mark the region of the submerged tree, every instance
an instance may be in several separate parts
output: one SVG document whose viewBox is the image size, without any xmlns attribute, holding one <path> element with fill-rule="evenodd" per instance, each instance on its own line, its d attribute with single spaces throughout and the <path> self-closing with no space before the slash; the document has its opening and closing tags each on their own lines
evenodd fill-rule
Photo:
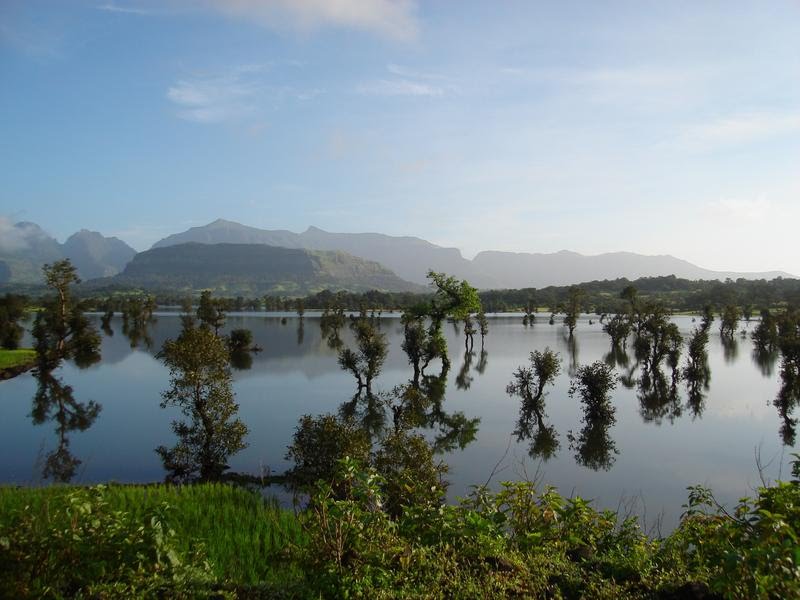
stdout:
<svg viewBox="0 0 800 600">
<path fill-rule="evenodd" d="M 168 473 L 167 480 L 175 482 L 219 480 L 228 467 L 227 462 L 229 457 L 247 446 L 244 440 L 248 430 L 244 423 L 236 417 L 238 406 L 234 401 L 229 364 L 229 352 L 223 340 L 205 327 L 184 329 L 178 338 L 165 343 L 160 356 L 170 372 L 170 387 L 162 395 L 162 408 L 172 405 L 179 408 L 186 419 L 173 421 L 172 427 L 179 441 L 172 449 L 161 446 L 156 449 Z"/>
<path fill-rule="evenodd" d="M 457 322 L 466 320 L 468 316 L 481 311 L 481 305 L 476 288 L 472 287 L 465 279 L 460 281 L 453 277 L 440 272 L 428 271 L 428 278 L 436 288 L 432 300 L 425 311 L 431 320 L 429 335 L 431 346 L 438 354 L 444 364 L 449 366 L 449 360 L 446 343 L 442 331 L 442 325 L 445 319 L 449 317 Z"/>
<path fill-rule="evenodd" d="M 612 348 L 620 348 L 625 349 L 627 343 L 627 339 L 631 331 L 631 326 L 630 322 L 626 316 L 621 314 L 616 314 L 603 324 L 603 331 L 608 334 L 611 339 Z"/>
<path fill-rule="evenodd" d="M 226 318 L 223 301 L 213 298 L 211 292 L 207 290 L 202 292 L 196 314 L 202 328 L 212 329 L 215 335 L 219 335 L 219 331 L 224 325 Z"/>
<path fill-rule="evenodd" d="M 366 389 L 367 393 L 371 393 L 373 379 L 379 375 L 388 351 L 388 346 L 385 335 L 378 330 L 372 319 L 361 317 L 353 321 L 351 327 L 355 335 L 356 343 L 356 351 L 346 347 L 340 350 L 338 360 L 342 369 L 350 371 L 357 380 L 358 390 Z"/>
<path fill-rule="evenodd" d="M 586 295 L 584 290 L 578 286 L 570 286 L 567 292 L 567 299 L 563 310 L 565 315 L 564 324 L 569 328 L 569 336 L 572 337 L 577 324 L 577 320 L 580 314 L 583 302 Z"/>
<path fill-rule="evenodd" d="M 570 431 L 567 435 L 572 450 L 576 452 L 575 458 L 578 463 L 593 470 L 609 470 L 615 460 L 614 455 L 618 453 L 616 446 L 609 434 L 610 427 L 616 422 L 615 407 L 611 404 L 610 393 L 616 386 L 616 380 L 613 369 L 601 361 L 580 367 L 572 380 L 569 392 L 571 398 L 578 394 L 583 405 L 584 417 L 584 427 L 576 436 Z"/>
<path fill-rule="evenodd" d="M 32 331 L 35 341 L 35 346 L 39 368 L 46 371 L 52 370 L 57 367 L 61 360 L 73 359 L 80 368 L 97 362 L 100 358 L 100 336 L 84 314 L 83 306 L 72 295 L 70 285 L 81 282 L 69 260 L 63 260 L 43 267 L 46 284 L 55 292 L 55 296 L 46 298 L 42 302 L 42 308 L 37 314 Z"/>
<path fill-rule="evenodd" d="M 723 309 L 720 315 L 720 332 L 723 337 L 732 337 L 737 329 L 739 321 L 741 317 L 741 311 L 737 304 L 728 304 Z"/>
<path fill-rule="evenodd" d="M 519 442 L 525 439 L 532 439 L 530 454 L 547 460 L 553 456 L 559 447 L 558 435 L 553 427 L 546 424 L 545 404 L 544 400 L 545 388 L 553 383 L 560 371 L 560 356 L 548 348 L 541 352 L 536 350 L 530 354 L 530 367 L 518 367 L 513 376 L 513 381 L 506 386 L 507 394 L 521 398 L 520 413 L 517 426 L 514 432 Z M 535 418 L 536 431 L 532 430 Z"/>
</svg>

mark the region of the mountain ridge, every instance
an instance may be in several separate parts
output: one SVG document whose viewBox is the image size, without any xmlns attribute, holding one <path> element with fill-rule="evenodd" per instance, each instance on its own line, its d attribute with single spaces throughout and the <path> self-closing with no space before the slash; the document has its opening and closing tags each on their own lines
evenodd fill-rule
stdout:
<svg viewBox="0 0 800 600">
<path fill-rule="evenodd" d="M 31 284 L 38 284 L 43 282 L 42 265 L 67 258 L 74 264 L 81 279 L 90 279 L 101 276 L 109 276 L 120 272 L 137 252 L 117 237 L 106 237 L 98 232 L 83 229 L 73 234 L 62 244 L 35 223 L 24 221 L 8 226 L 7 222 L 3 223 L 0 240 L 0 283 Z"/>
<path fill-rule="evenodd" d="M 399 292 L 422 292 L 422 287 L 403 280 L 379 263 L 358 258 L 343 252 L 287 248 L 262 244 L 207 244 L 192 242 L 155 248 L 137 254 L 121 273 L 113 277 L 93 280 L 90 287 L 132 286 L 148 289 L 166 289 L 192 291 L 207 289 L 239 294 L 284 294 L 291 295 L 312 293 L 324 289 L 358 291 L 377 290 Z"/>
<path fill-rule="evenodd" d="M 501 288 L 545 287 L 549 285 L 565 285 L 594 280 L 671 275 L 689 279 L 772 279 L 776 277 L 797 278 L 791 274 L 780 271 L 750 272 L 709 270 L 671 255 L 644 255 L 626 251 L 587 255 L 568 250 L 550 253 L 511 252 L 492 250 L 479 252 L 472 260 L 466 259 L 457 248 L 442 247 L 415 236 L 392 236 L 376 233 L 338 233 L 328 232 L 312 225 L 302 233 L 262 229 L 218 218 L 208 225 L 195 227 L 183 232 L 170 235 L 154 244 L 153 248 L 191 241 L 206 243 L 233 243 L 239 236 L 285 247 L 344 251 L 358 257 L 379 262 L 404 279 L 422 285 L 429 269 L 444 272 L 469 281 L 481 289 Z"/>
</svg>

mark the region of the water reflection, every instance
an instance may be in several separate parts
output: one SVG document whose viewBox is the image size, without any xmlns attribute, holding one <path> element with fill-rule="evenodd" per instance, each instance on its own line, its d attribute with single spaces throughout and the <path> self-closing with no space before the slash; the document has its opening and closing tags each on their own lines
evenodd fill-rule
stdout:
<svg viewBox="0 0 800 600">
<path fill-rule="evenodd" d="M 457 388 L 460 390 L 468 390 L 470 387 L 474 378 L 470 373 L 472 368 L 472 364 L 475 354 L 470 347 L 465 352 L 462 365 L 455 380 Z"/>
<path fill-rule="evenodd" d="M 796 363 L 785 355 L 782 361 L 780 374 L 781 384 L 778 394 L 774 402 L 781 419 L 780 435 L 783 443 L 788 446 L 794 446 L 796 442 L 796 431 L 797 419 L 791 416 L 795 409 L 800 403 L 800 371 Z"/>
<path fill-rule="evenodd" d="M 739 348 L 738 349 L 739 342 L 735 337 L 724 335 L 720 337 L 723 350 L 723 358 L 727 364 L 732 364 L 737 360 Z"/>
<path fill-rule="evenodd" d="M 603 470 L 608 471 L 613 465 L 619 452 L 614 441 L 609 434 L 610 428 L 615 422 L 614 417 L 606 418 L 598 418 L 585 419 L 585 425 L 576 436 L 570 430 L 567 435 L 571 449 L 575 452 L 574 458 L 578 464 L 595 471 Z"/>
<path fill-rule="evenodd" d="M 506 393 L 521 398 L 521 403 L 517 425 L 513 433 L 518 441 L 531 440 L 529 456 L 547 461 L 554 456 L 560 445 L 557 432 L 553 426 L 546 423 L 545 404 L 546 388 L 552 385 L 561 368 L 560 356 L 545 347 L 545 351 L 533 351 L 529 357 L 530 366 L 519 367 L 514 373 L 512 381 L 506 386 Z"/>
<path fill-rule="evenodd" d="M 773 376 L 780 353 L 775 348 L 765 348 L 755 345 L 751 356 L 753 363 L 759 370 L 762 375 L 768 378 Z"/>
<path fill-rule="evenodd" d="M 37 381 L 37 389 L 32 401 L 31 417 L 34 425 L 40 425 L 53 420 L 58 440 L 58 447 L 45 456 L 42 472 L 42 478 L 64 483 L 72 480 L 82 461 L 71 453 L 69 434 L 75 431 L 85 431 L 93 424 L 101 410 L 101 405 L 93 401 L 85 403 L 78 402 L 74 397 L 72 387 L 65 384 L 50 371 L 37 370 L 34 375 Z"/>
</svg>

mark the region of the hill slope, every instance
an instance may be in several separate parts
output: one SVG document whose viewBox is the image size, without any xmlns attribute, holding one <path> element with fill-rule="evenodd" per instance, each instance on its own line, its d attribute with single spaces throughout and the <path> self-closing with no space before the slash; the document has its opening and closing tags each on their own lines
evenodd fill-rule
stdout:
<svg viewBox="0 0 800 600">
<path fill-rule="evenodd" d="M 188 290 L 211 289 L 228 293 L 253 294 L 275 293 L 294 294 L 315 292 L 323 289 L 361 291 L 376 289 L 388 291 L 421 291 L 420 287 L 403 280 L 378 263 L 360 259 L 341 252 L 326 252 L 270 246 L 263 244 L 213 244 L 188 243 L 152 249 L 136 255 L 120 275 L 92 282 L 93 286 L 120 285 L 154 289 Z"/>
<path fill-rule="evenodd" d="M 82 278 L 88 279 L 111 276 L 121 272 L 137 253 L 134 249 L 115 237 L 104 237 L 99 233 L 83 229 L 66 240 L 62 247 L 64 256 L 70 259 L 77 269 Z"/>
</svg>

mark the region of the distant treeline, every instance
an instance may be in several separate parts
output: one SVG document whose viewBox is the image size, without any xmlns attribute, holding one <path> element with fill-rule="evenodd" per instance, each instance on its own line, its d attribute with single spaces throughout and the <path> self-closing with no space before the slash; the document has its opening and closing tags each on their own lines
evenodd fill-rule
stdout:
<svg viewBox="0 0 800 600">
<path fill-rule="evenodd" d="M 786 306 L 800 306 L 800 280 L 780 278 L 769 280 L 691 280 L 668 276 L 631 279 L 626 278 L 578 283 L 585 295 L 583 305 L 585 311 L 599 314 L 618 312 L 624 304 L 619 295 L 628 286 L 634 286 L 642 299 L 657 301 L 672 311 L 700 311 L 706 306 L 720 307 L 733 304 L 741 307 L 744 311 L 756 314 L 763 308 L 776 308 Z M 301 298 L 269 295 L 258 297 L 225 297 L 224 291 L 215 291 L 226 311 L 295 311 L 298 306 L 312 310 L 339 308 L 347 310 L 404 310 L 428 300 L 431 295 L 406 292 L 387 292 L 375 290 L 361 293 L 324 290 Z M 486 290 L 479 293 L 484 312 L 497 312 L 534 310 L 558 312 L 568 298 L 570 286 L 551 286 L 541 289 Z M 136 296 L 152 296 L 159 306 L 182 306 L 190 299 L 196 304 L 198 297 L 188 298 L 186 294 L 168 290 L 149 292 L 121 288 L 107 291 L 102 295 L 84 295 L 87 307 L 95 310 L 122 309 L 127 297 Z M 29 289 L 29 303 L 35 306 L 38 293 Z"/>
</svg>

